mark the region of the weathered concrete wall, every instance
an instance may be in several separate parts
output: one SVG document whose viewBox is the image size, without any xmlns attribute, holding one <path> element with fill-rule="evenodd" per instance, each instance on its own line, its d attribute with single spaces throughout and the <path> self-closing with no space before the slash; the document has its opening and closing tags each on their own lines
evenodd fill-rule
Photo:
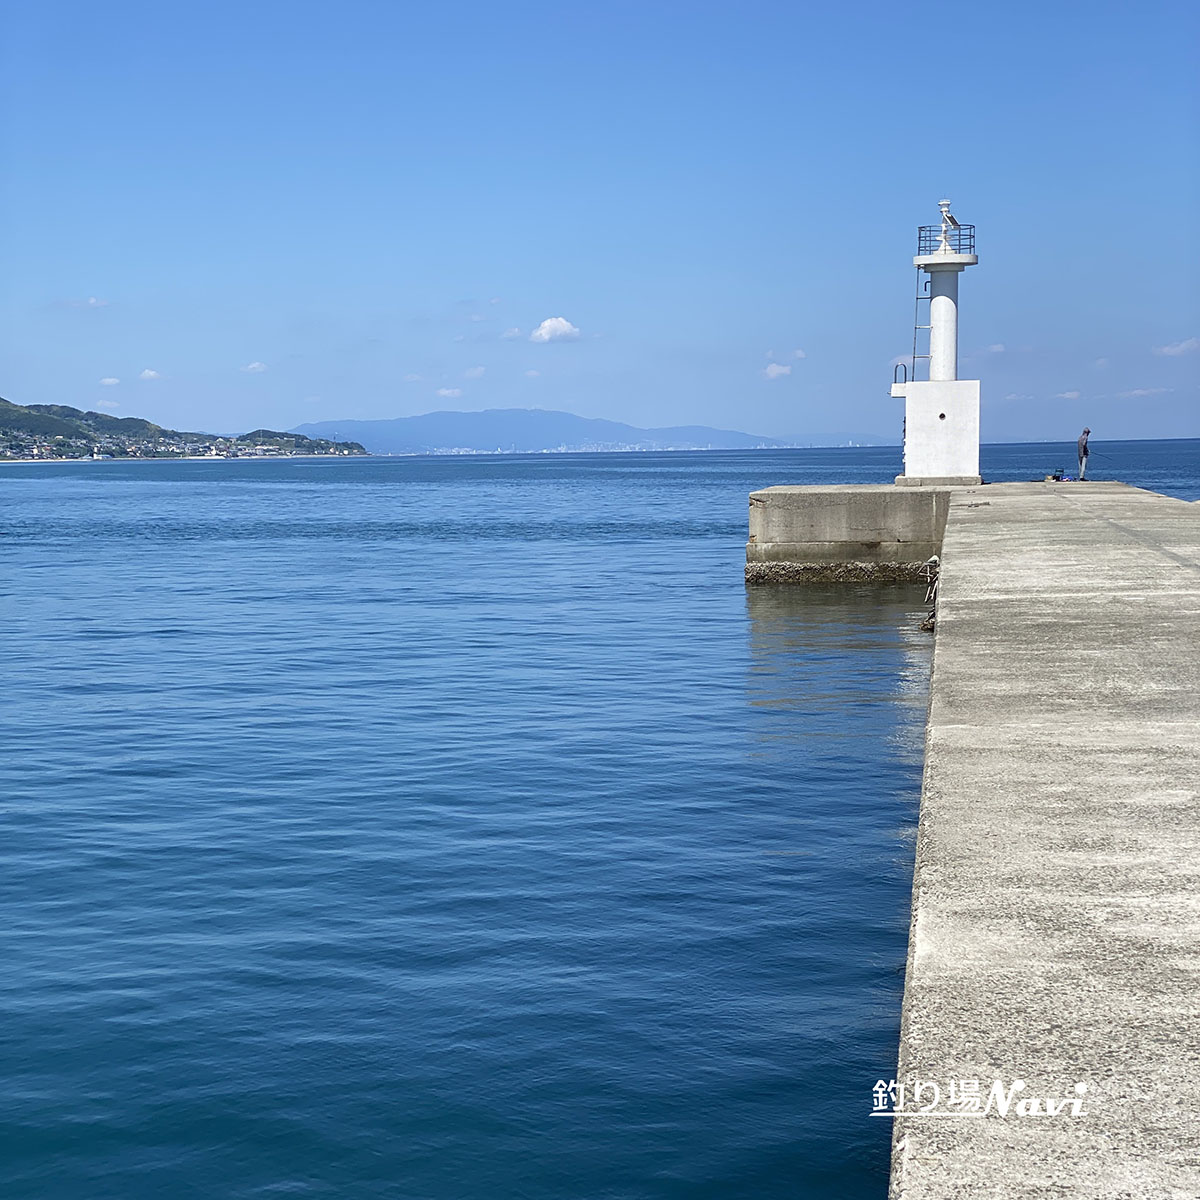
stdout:
<svg viewBox="0 0 1200 1200">
<path fill-rule="evenodd" d="M 1115 484 L 1005 484 L 953 493 L 944 538 L 898 1079 L 911 1092 L 917 1080 L 941 1085 L 938 1114 L 895 1117 L 892 1200 L 1190 1199 L 1200 1195 L 1200 621 L 1200 513 L 1194 505 Z M 946 1103 L 948 1086 L 960 1082 L 1022 1084 L 1017 1099 L 1082 1100 L 1079 1115 L 957 1115 Z"/>
<path fill-rule="evenodd" d="M 778 486 L 751 493 L 746 578 L 750 583 L 821 581 L 845 579 L 914 579 L 924 561 L 940 551 L 950 492 L 946 488 L 896 487 L 892 485 L 849 485 L 841 486 Z"/>
</svg>

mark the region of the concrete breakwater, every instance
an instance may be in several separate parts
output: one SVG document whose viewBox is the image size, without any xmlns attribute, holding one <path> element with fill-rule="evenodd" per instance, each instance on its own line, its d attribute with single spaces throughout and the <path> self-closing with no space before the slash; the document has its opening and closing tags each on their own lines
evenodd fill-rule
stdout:
<svg viewBox="0 0 1200 1200">
<path fill-rule="evenodd" d="M 910 934 L 896 1090 L 891 1195 L 894 1200 L 948 1200 L 952 1197 L 1194 1197 L 1200 1194 L 1200 618 L 1200 507 L 1119 484 L 1004 484 L 948 490 Z M 747 564 L 773 561 L 755 540 Z"/>
<path fill-rule="evenodd" d="M 916 579 L 924 562 L 941 548 L 951 489 L 944 487 L 897 487 L 890 485 L 845 485 L 828 487 L 792 486 L 773 487 L 751 493 L 745 579 L 751 584 L 868 580 L 882 581 Z"/>
</svg>

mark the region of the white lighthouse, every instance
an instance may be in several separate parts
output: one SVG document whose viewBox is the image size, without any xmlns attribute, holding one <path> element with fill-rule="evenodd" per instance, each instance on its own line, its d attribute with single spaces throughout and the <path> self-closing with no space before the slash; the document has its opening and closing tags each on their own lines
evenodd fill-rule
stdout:
<svg viewBox="0 0 1200 1200">
<path fill-rule="evenodd" d="M 979 380 L 958 380 L 958 281 L 962 270 L 979 262 L 974 251 L 974 226 L 961 225 L 950 213 L 950 200 L 941 200 L 941 225 L 919 227 L 918 253 L 913 262 L 918 271 L 917 319 L 915 323 L 912 365 L 903 380 L 893 382 L 891 395 L 905 398 L 904 473 L 894 480 L 899 485 L 948 484 L 979 484 Z M 928 360 L 928 379 L 917 380 L 916 369 L 919 360 Z M 928 331 L 928 354 L 919 353 L 921 331 Z M 922 301 L 928 301 L 928 325 L 920 322 Z"/>
</svg>

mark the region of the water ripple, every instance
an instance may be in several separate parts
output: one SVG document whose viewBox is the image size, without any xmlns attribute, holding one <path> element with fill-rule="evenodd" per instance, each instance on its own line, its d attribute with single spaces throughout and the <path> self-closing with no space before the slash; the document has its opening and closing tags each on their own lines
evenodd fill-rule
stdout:
<svg viewBox="0 0 1200 1200">
<path fill-rule="evenodd" d="M 770 481 L 754 456 L 582 456 L 578 461 L 142 464 L 47 468 L 3 478 L 10 717 L 0 769 L 6 830 L 0 849 L 4 952 L 5 1198 L 286 1197 L 879 1197 L 887 1171 L 887 1131 L 868 1119 L 871 1083 L 894 1063 L 929 646 L 915 628 L 916 590 L 746 591 L 741 582 L 746 491 Z"/>
</svg>

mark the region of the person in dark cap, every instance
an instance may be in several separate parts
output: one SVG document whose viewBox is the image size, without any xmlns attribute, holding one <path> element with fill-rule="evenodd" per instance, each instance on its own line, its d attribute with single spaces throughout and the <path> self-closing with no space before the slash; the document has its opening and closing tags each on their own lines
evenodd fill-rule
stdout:
<svg viewBox="0 0 1200 1200">
<path fill-rule="evenodd" d="M 1080 436 L 1077 443 L 1079 464 L 1078 474 L 1078 478 L 1081 482 L 1085 479 L 1085 475 L 1089 453 L 1088 442 L 1090 432 L 1089 428 L 1085 427 Z"/>
</svg>

